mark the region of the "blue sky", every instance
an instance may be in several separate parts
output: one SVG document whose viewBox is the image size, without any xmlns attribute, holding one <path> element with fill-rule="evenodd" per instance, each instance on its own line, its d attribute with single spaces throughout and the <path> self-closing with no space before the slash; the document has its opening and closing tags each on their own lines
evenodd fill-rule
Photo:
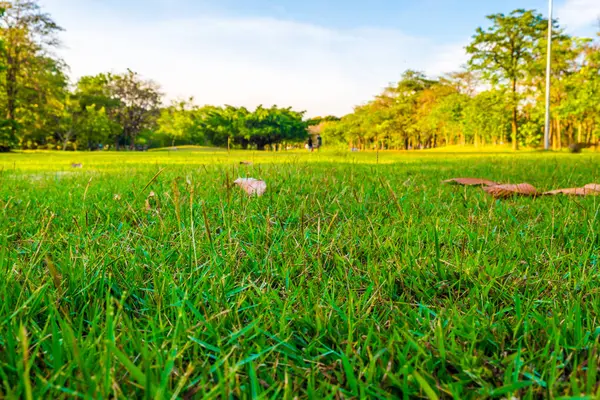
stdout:
<svg viewBox="0 0 600 400">
<path fill-rule="evenodd" d="M 106 71 L 119 72 L 131 68 L 161 84 L 169 99 L 194 96 L 198 104 L 228 104 L 249 106 L 278 104 L 308 111 L 308 115 L 343 114 L 351 111 L 353 106 L 365 102 L 409 68 L 422 70 L 433 76 L 456 70 L 465 62 L 464 47 L 477 26 L 486 25 L 486 14 L 511 11 L 516 8 L 534 8 L 546 13 L 547 0 L 345 0 L 40 0 L 42 4 L 67 31 L 61 35 L 64 45 L 60 53 L 70 65 L 73 78 Z M 555 0 L 556 15 L 571 33 L 592 36 L 599 28 L 600 0 Z"/>
</svg>

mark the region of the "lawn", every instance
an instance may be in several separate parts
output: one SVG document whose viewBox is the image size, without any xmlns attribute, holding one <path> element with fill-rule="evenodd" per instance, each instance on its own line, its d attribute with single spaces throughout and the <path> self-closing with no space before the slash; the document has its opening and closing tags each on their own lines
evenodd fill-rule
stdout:
<svg viewBox="0 0 600 400">
<path fill-rule="evenodd" d="M 442 185 L 441 180 L 459 176 L 473 176 L 514 183 L 528 182 L 543 190 L 600 182 L 600 155 L 421 152 L 409 153 L 292 152 L 281 153 L 189 151 L 128 153 L 28 153 L 0 155 L 0 398 L 316 398 L 540 398 L 599 394 L 600 278 L 600 197 L 572 198 L 560 197 L 522 198 L 496 201 L 479 189 Z M 250 198 L 230 183 L 238 177 L 264 178 L 269 188 L 262 198 Z M 238 164 L 242 160 L 254 161 L 252 167 Z"/>
</svg>

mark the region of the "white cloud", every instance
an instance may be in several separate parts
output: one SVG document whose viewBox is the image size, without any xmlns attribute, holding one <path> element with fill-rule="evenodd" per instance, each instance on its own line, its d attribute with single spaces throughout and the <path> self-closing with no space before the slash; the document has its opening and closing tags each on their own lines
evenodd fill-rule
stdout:
<svg viewBox="0 0 600 400">
<path fill-rule="evenodd" d="M 353 106 L 368 100 L 390 82 L 398 79 L 403 71 L 409 68 L 422 70 L 435 75 L 457 69 L 466 59 L 462 44 L 437 44 L 423 38 L 413 37 L 394 30 L 360 28 L 348 30 L 336 30 L 308 24 L 267 18 L 243 18 L 218 15 L 172 19 L 151 22 L 129 19 L 91 0 L 45 0 L 46 8 L 67 30 L 62 37 L 65 46 L 61 53 L 71 68 L 73 78 L 107 71 L 120 72 L 130 68 L 158 82 L 169 98 L 194 96 L 199 104 L 229 104 L 253 107 L 259 104 L 288 106 L 309 111 L 307 115 L 344 114 L 351 111 Z"/>
<path fill-rule="evenodd" d="M 600 19 L 600 0 L 566 0 L 565 4 L 559 7 L 557 11 L 557 16 L 562 26 L 564 26 L 571 31 L 576 31 L 580 29 L 590 27 Z"/>
</svg>

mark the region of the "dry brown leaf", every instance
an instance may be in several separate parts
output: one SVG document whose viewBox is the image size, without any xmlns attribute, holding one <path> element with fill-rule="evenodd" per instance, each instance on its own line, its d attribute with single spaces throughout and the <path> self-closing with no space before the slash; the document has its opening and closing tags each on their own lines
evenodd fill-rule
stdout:
<svg viewBox="0 0 600 400">
<path fill-rule="evenodd" d="M 558 195 L 560 194 L 576 196 L 585 196 L 592 195 L 590 196 L 600 195 L 600 184 L 593 183 L 584 186 L 583 188 L 575 188 L 559 189 L 551 191 L 544 193 L 546 195 Z"/>
<path fill-rule="evenodd" d="M 495 198 L 500 199 L 507 198 L 518 195 L 521 196 L 536 196 L 540 194 L 535 187 L 527 183 L 522 183 L 520 184 L 506 184 L 486 187 L 482 189 Z"/>
<path fill-rule="evenodd" d="M 495 186 L 499 184 L 489 180 L 478 178 L 454 178 L 447 180 L 443 181 L 443 183 L 451 184 L 455 184 L 469 186 Z"/>
<path fill-rule="evenodd" d="M 600 195 L 600 192 L 591 189 L 583 188 L 569 188 L 565 189 L 560 189 L 554 190 L 547 192 L 544 193 L 544 195 L 559 195 L 561 194 L 575 196 Z"/>
<path fill-rule="evenodd" d="M 253 162 L 249 161 L 242 161 L 241 160 L 240 165 L 245 165 L 249 166 L 253 165 Z"/>
<path fill-rule="evenodd" d="M 600 184 L 595 183 L 591 183 L 584 186 L 585 189 L 594 190 L 592 191 L 600 192 Z"/>
<path fill-rule="evenodd" d="M 263 181 L 252 178 L 239 178 L 233 183 L 239 186 L 249 195 L 262 196 L 266 190 L 268 185 Z"/>
</svg>

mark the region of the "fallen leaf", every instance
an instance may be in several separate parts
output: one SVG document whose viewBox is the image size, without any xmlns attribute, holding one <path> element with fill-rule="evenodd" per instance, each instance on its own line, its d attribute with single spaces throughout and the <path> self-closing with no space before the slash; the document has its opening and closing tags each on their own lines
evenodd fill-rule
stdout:
<svg viewBox="0 0 600 400">
<path fill-rule="evenodd" d="M 455 184 L 469 186 L 495 186 L 499 184 L 489 180 L 478 178 L 454 178 L 447 180 L 443 181 L 443 183 L 450 184 Z"/>
<path fill-rule="evenodd" d="M 575 188 L 559 189 L 551 191 L 544 193 L 544 195 L 557 195 L 561 194 L 575 196 L 586 196 L 590 195 L 594 196 L 596 195 L 600 195 L 600 184 L 589 184 L 581 188 Z"/>
<path fill-rule="evenodd" d="M 268 185 L 263 181 L 252 178 L 239 178 L 233 183 L 239 186 L 249 195 L 262 196 L 266 190 Z"/>
<path fill-rule="evenodd" d="M 242 161 L 241 160 L 240 165 L 246 165 L 248 166 L 253 165 L 253 162 L 249 161 Z"/>
<path fill-rule="evenodd" d="M 523 183 L 519 184 L 506 184 L 486 187 L 482 189 L 495 198 L 499 199 L 508 198 L 515 195 L 524 196 L 535 196 L 539 195 L 537 189 L 531 185 L 527 183 Z"/>
<path fill-rule="evenodd" d="M 563 194 L 566 195 L 583 196 L 587 195 L 588 190 L 584 188 L 567 188 L 565 189 L 558 189 L 550 191 L 544 193 L 544 195 L 549 195 L 551 196 Z"/>
<path fill-rule="evenodd" d="M 73 163 L 71 164 L 72 168 L 82 168 L 82 163 Z"/>
</svg>

